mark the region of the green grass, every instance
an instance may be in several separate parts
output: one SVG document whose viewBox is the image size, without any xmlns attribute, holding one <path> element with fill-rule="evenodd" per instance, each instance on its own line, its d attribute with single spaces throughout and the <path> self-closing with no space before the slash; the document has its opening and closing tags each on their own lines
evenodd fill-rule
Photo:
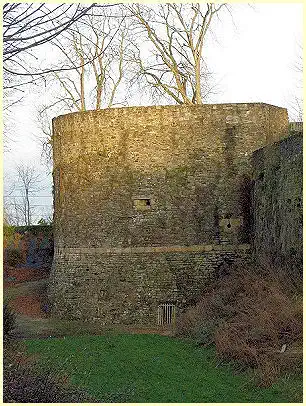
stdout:
<svg viewBox="0 0 306 406">
<path fill-rule="evenodd" d="M 61 370 L 69 375 L 72 383 L 80 386 L 86 389 L 88 393 L 100 401 L 113 402 L 213 402 L 289 402 L 286 387 L 283 382 L 266 389 L 256 387 L 247 374 L 235 374 L 230 366 L 218 366 L 215 357 L 215 352 L 213 348 L 202 348 L 177 339 L 155 335 L 114 334 L 106 336 L 93 336 L 71 337 L 56 339 L 25 340 L 27 348 L 30 353 L 39 353 L 43 362 Z"/>
</svg>

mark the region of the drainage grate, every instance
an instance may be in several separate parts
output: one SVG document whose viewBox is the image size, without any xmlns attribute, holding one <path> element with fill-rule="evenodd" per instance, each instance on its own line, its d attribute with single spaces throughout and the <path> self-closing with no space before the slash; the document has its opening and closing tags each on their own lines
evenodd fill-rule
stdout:
<svg viewBox="0 0 306 406">
<path fill-rule="evenodd" d="M 158 306 L 158 325 L 167 325 L 174 324 L 175 320 L 175 305 L 173 304 L 166 303 Z"/>
</svg>

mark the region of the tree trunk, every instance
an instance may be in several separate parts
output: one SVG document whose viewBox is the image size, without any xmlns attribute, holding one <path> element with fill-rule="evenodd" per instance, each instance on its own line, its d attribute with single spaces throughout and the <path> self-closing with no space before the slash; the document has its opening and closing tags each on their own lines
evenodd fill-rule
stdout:
<svg viewBox="0 0 306 406">
<path fill-rule="evenodd" d="M 27 188 L 26 190 L 26 225 L 29 226 L 30 226 L 30 207 L 29 196 L 29 192 Z"/>
</svg>

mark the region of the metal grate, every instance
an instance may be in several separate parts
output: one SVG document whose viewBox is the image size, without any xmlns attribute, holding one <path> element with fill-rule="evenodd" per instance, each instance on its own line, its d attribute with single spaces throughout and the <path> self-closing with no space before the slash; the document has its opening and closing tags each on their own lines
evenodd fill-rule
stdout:
<svg viewBox="0 0 306 406">
<path fill-rule="evenodd" d="M 175 305 L 167 303 L 166 304 L 162 304 L 158 306 L 158 325 L 170 325 L 175 323 Z"/>
</svg>

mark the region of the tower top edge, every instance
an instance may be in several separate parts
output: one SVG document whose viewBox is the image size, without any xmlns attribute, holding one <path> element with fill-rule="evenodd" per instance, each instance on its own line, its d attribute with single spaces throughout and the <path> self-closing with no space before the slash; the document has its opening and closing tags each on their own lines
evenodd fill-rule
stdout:
<svg viewBox="0 0 306 406">
<path fill-rule="evenodd" d="M 147 112 L 157 110 L 176 110 L 183 109 L 187 110 L 194 109 L 202 109 L 207 110 L 212 108 L 223 107 L 257 107 L 255 106 L 270 107 L 282 110 L 287 110 L 286 108 L 262 102 L 242 102 L 238 103 L 221 103 L 207 104 L 195 105 L 197 104 L 189 105 L 186 104 L 182 105 L 160 105 L 138 106 L 120 107 L 116 107 L 106 108 L 98 110 L 92 110 L 73 112 L 57 116 L 52 119 L 55 120 L 66 117 L 70 116 L 70 117 L 82 115 L 102 115 L 106 113 L 113 112 L 143 112 Z"/>
</svg>

